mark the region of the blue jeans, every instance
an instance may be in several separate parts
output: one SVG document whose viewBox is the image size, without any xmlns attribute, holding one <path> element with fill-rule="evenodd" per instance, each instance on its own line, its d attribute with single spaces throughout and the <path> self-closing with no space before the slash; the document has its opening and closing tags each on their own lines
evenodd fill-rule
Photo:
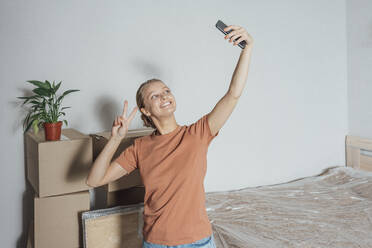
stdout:
<svg viewBox="0 0 372 248">
<path fill-rule="evenodd" d="M 196 241 L 192 243 L 179 245 L 173 246 L 162 245 L 150 243 L 143 240 L 143 244 L 142 248 L 216 248 L 216 246 L 214 242 L 214 238 L 213 233 L 212 235 Z"/>
</svg>

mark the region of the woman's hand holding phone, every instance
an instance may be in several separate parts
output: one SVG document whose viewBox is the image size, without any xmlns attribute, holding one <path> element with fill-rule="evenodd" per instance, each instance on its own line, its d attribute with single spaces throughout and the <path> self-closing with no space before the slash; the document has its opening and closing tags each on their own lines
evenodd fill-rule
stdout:
<svg viewBox="0 0 372 248">
<path fill-rule="evenodd" d="M 138 108 L 137 106 L 133 108 L 132 112 L 131 113 L 128 118 L 126 116 L 127 112 L 128 102 L 126 99 L 124 102 L 124 108 L 122 114 L 122 115 L 116 117 L 116 118 L 113 123 L 111 135 L 115 138 L 122 139 L 124 138 L 128 131 L 128 130 L 130 123 L 134 117 Z"/>
<path fill-rule="evenodd" d="M 227 39 L 229 39 L 229 42 L 233 42 L 233 46 L 237 45 L 242 42 L 245 41 L 245 43 L 250 45 L 253 44 L 253 39 L 251 35 L 242 27 L 235 25 L 231 25 L 226 27 L 223 29 L 225 32 L 228 32 L 228 34 L 226 34 L 224 38 Z"/>
<path fill-rule="evenodd" d="M 253 44 L 253 39 L 251 35 L 242 27 L 235 25 L 230 25 L 228 26 L 220 20 L 218 20 L 215 26 L 218 29 L 224 34 L 225 34 L 225 39 L 229 39 L 229 42 L 233 42 L 233 46 L 238 45 L 243 49 L 245 48 L 247 44 L 250 46 Z"/>
</svg>

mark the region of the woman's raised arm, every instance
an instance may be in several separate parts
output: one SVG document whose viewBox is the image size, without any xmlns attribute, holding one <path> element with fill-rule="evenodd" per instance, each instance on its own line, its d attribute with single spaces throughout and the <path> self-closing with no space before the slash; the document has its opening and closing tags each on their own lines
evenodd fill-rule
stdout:
<svg viewBox="0 0 372 248">
<path fill-rule="evenodd" d="M 245 40 L 247 44 L 244 49 L 242 49 L 240 56 L 232 77 L 229 88 L 227 92 L 218 102 L 213 109 L 208 115 L 208 123 L 213 136 L 220 130 L 227 120 L 231 114 L 235 107 L 241 95 L 246 84 L 249 68 L 251 53 L 253 45 L 253 39 L 247 32 L 244 28 L 234 25 L 230 25 L 223 30 L 227 31 L 233 29 L 230 33 L 225 36 L 225 39 L 230 39 L 229 42 L 235 41 L 233 43 L 234 46 Z"/>
<path fill-rule="evenodd" d="M 135 107 L 128 118 L 124 117 L 126 116 L 128 102 L 125 99 L 124 103 L 124 107 L 122 115 L 116 117 L 112 127 L 111 136 L 109 140 L 103 149 L 97 157 L 94 162 L 91 169 L 86 181 L 86 184 L 92 187 L 97 187 L 108 183 L 116 180 L 127 173 L 127 171 L 115 162 L 110 162 L 112 159 L 114 154 L 122 140 L 127 133 L 128 129 L 130 123 L 134 117 L 138 107 Z"/>
</svg>

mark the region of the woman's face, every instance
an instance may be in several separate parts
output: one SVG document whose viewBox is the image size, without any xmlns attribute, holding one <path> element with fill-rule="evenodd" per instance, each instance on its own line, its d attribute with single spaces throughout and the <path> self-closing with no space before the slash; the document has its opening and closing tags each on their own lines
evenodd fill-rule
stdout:
<svg viewBox="0 0 372 248">
<path fill-rule="evenodd" d="M 141 110 L 147 110 L 146 114 L 150 117 L 151 116 L 165 117 L 171 115 L 176 109 L 176 102 L 174 97 L 170 89 L 163 83 L 158 81 L 148 84 L 144 91 L 144 99 L 145 109 L 142 108 Z"/>
</svg>

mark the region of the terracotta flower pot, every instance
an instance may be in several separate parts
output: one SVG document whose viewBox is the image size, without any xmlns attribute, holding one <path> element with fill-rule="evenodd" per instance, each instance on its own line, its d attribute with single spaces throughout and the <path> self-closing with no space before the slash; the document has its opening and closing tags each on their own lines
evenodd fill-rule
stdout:
<svg viewBox="0 0 372 248">
<path fill-rule="evenodd" d="M 61 135 L 61 131 L 62 121 L 59 121 L 55 123 L 45 123 L 43 124 L 45 132 L 45 140 L 49 141 L 53 141 L 60 140 Z"/>
</svg>

